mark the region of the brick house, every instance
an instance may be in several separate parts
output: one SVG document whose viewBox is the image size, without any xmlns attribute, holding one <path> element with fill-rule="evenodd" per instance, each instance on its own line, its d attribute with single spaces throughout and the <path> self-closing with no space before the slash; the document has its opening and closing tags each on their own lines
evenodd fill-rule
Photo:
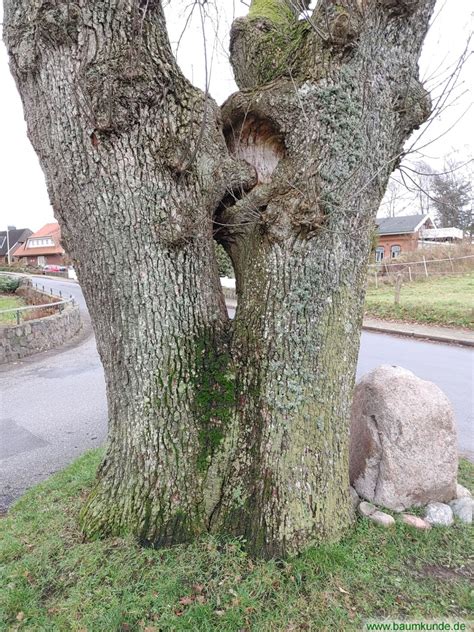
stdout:
<svg viewBox="0 0 474 632">
<path fill-rule="evenodd" d="M 42 266 L 51 264 L 60 265 L 65 265 L 65 251 L 61 244 L 61 233 L 59 223 L 48 223 L 39 230 L 29 236 L 26 241 L 15 253 L 15 257 L 28 266 Z"/>
<path fill-rule="evenodd" d="M 424 230 L 436 229 L 436 225 L 429 214 L 419 215 L 402 216 L 376 219 L 378 240 L 375 255 L 376 262 L 380 262 L 383 260 L 396 258 L 403 253 L 414 251 L 418 248 Z"/>
<path fill-rule="evenodd" d="M 10 254 L 10 261 L 14 261 L 16 257 L 16 251 L 24 244 L 28 237 L 32 234 L 31 230 L 26 228 L 22 229 L 17 229 L 12 227 L 9 231 L 0 231 L 0 263 L 8 263 L 9 256 Z"/>
</svg>

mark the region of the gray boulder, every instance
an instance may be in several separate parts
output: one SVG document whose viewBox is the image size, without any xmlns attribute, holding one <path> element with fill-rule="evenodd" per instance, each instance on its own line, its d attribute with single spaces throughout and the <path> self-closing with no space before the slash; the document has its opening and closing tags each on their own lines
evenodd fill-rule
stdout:
<svg viewBox="0 0 474 632">
<path fill-rule="evenodd" d="M 467 524 L 472 524 L 473 519 L 474 501 L 471 497 L 465 496 L 452 501 L 449 505 L 453 512 L 455 516 L 463 522 Z"/>
<path fill-rule="evenodd" d="M 351 484 L 362 498 L 395 511 L 402 511 L 409 507 L 425 505 L 431 501 L 446 502 L 456 497 L 456 482 L 458 461 L 455 420 L 451 404 L 442 391 L 433 383 L 420 379 L 411 372 L 400 367 L 383 365 L 363 377 L 355 387 L 351 419 L 350 456 L 350 476 Z"/>
<path fill-rule="evenodd" d="M 456 487 L 456 498 L 471 497 L 473 497 L 471 493 L 467 488 L 462 485 L 458 483 Z"/>
<path fill-rule="evenodd" d="M 381 526 L 386 527 L 390 527 L 395 525 L 395 519 L 387 513 L 377 510 L 368 517 L 371 521 Z"/>
<path fill-rule="evenodd" d="M 368 502 L 364 501 L 362 501 L 358 506 L 358 511 L 360 515 L 364 517 L 368 517 L 377 511 L 377 508 L 372 504 Z"/>
<path fill-rule="evenodd" d="M 370 503 L 363 500 L 358 506 L 358 513 L 362 516 L 381 526 L 385 527 L 389 527 L 395 525 L 395 521 L 393 517 L 388 514 L 377 509 L 377 507 Z"/>
<path fill-rule="evenodd" d="M 453 523 L 453 512 L 450 506 L 446 504 L 438 502 L 434 502 L 428 504 L 426 508 L 425 519 L 428 523 L 434 526 L 451 526 Z"/>
</svg>

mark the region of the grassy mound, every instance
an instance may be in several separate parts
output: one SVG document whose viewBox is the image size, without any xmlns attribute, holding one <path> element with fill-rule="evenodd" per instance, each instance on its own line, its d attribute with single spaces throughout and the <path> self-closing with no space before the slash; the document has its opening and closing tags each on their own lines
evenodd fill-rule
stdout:
<svg viewBox="0 0 474 632">
<path fill-rule="evenodd" d="M 366 618 L 436 618 L 466 620 L 472 612 L 474 568 L 466 563 L 474 554 L 474 541 L 471 527 L 459 524 L 449 529 L 433 529 L 427 533 L 415 531 L 398 523 L 393 530 L 384 530 L 360 519 L 350 534 L 339 544 L 313 549 L 300 557 L 281 562 L 252 561 L 244 552 L 239 541 L 220 541 L 208 536 L 189 546 L 180 546 L 170 550 L 141 549 L 130 539 L 110 539 L 85 543 L 76 526 L 76 517 L 83 498 L 91 485 L 102 453 L 98 450 L 86 454 L 65 470 L 29 491 L 0 522 L 0 630 L 82 631 L 145 630 L 149 632 L 165 630 L 207 631 L 358 630 Z M 474 485 L 474 466 L 463 461 L 459 480 L 472 489 Z"/>
</svg>

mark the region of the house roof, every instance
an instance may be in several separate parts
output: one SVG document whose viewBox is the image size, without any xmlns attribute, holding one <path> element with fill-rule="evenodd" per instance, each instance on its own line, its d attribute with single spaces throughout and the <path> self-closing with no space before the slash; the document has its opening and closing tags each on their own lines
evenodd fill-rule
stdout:
<svg viewBox="0 0 474 632">
<path fill-rule="evenodd" d="M 18 242 L 22 242 L 26 240 L 28 236 L 32 234 L 32 230 L 25 228 L 21 229 L 13 229 L 8 232 L 8 243 L 10 250 L 11 255 L 15 250 L 15 246 L 17 246 Z M 7 246 L 7 231 L 0 231 L 0 256 L 3 257 L 8 255 Z"/>
<path fill-rule="evenodd" d="M 39 256 L 51 254 L 63 254 L 64 250 L 60 242 L 61 236 L 61 231 L 58 223 L 48 223 L 40 229 L 29 236 L 27 241 L 15 251 L 15 257 L 30 256 Z M 50 237 L 53 241 L 55 246 L 35 247 L 28 247 L 28 239 L 42 238 L 40 237 Z"/>
<path fill-rule="evenodd" d="M 417 215 L 402 216 L 385 218 L 377 218 L 376 222 L 377 226 L 377 231 L 379 235 L 416 233 L 429 219 L 433 223 L 430 214 L 419 214 Z"/>
<path fill-rule="evenodd" d="M 37 231 L 31 235 L 32 238 L 39 237 L 47 237 L 49 236 L 54 237 L 55 234 L 58 233 L 60 238 L 60 225 L 56 222 L 52 222 L 54 223 L 49 223 L 45 225 Z"/>
</svg>

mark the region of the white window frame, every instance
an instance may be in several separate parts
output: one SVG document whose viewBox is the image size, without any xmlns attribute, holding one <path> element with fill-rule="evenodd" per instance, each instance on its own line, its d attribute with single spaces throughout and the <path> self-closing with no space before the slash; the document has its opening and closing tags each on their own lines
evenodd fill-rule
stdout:
<svg viewBox="0 0 474 632">
<path fill-rule="evenodd" d="M 398 244 L 392 244 L 390 248 L 390 258 L 393 259 L 399 257 L 402 251 L 401 246 Z"/>
</svg>

